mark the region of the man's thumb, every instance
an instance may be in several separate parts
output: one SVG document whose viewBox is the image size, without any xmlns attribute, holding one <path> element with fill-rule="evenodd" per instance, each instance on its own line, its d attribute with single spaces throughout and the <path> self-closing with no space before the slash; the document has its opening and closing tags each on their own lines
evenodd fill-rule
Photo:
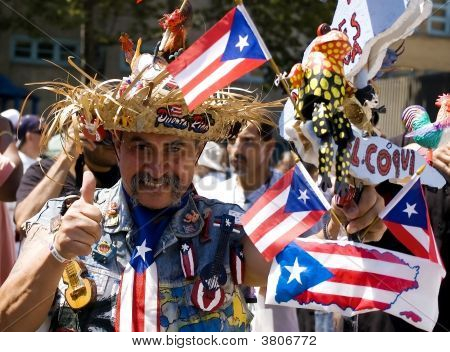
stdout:
<svg viewBox="0 0 450 352">
<path fill-rule="evenodd" d="M 81 191 L 81 197 L 84 201 L 88 203 L 93 204 L 94 200 L 94 194 L 96 186 L 96 181 L 94 176 L 92 172 L 88 170 L 84 171 L 82 184 Z"/>
</svg>

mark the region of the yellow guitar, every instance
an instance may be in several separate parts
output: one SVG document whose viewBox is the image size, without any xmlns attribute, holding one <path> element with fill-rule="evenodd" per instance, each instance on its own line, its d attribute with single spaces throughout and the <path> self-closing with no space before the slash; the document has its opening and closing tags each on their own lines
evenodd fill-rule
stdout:
<svg viewBox="0 0 450 352">
<path fill-rule="evenodd" d="M 95 300 L 96 296 L 96 287 L 95 283 L 92 279 L 83 277 L 82 275 L 86 270 L 84 264 L 76 260 L 72 260 L 66 264 L 63 274 L 63 281 L 69 286 L 65 291 L 65 298 L 70 307 L 75 310 L 82 309 Z"/>
</svg>

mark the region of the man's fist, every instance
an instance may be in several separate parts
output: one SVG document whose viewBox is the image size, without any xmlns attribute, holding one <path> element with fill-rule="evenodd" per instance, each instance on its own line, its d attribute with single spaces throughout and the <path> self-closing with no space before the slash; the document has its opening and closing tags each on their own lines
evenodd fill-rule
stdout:
<svg viewBox="0 0 450 352">
<path fill-rule="evenodd" d="M 101 211 L 93 204 L 96 184 L 94 175 L 89 171 L 84 171 L 83 180 L 81 191 L 81 198 L 74 202 L 67 211 L 61 220 L 61 225 L 56 235 L 54 243 L 55 248 L 64 258 L 69 259 L 79 256 L 89 255 L 91 252 L 91 246 L 101 238 L 101 229 L 100 224 L 102 217 Z"/>
<path fill-rule="evenodd" d="M 386 227 L 382 221 L 378 217 L 379 212 L 385 207 L 384 199 L 378 194 L 373 186 L 365 186 L 362 192 L 360 200 L 357 205 L 353 200 L 343 207 L 336 206 L 333 199 L 333 209 L 344 226 L 346 225 L 346 230 L 349 235 L 362 231 L 363 232 L 370 226 L 369 230 L 364 237 L 364 242 L 375 241 L 379 241 L 386 230 Z M 339 226 L 332 217 L 328 229 L 332 237 L 337 236 L 339 230 Z"/>
<path fill-rule="evenodd" d="M 447 144 L 440 147 L 433 151 L 432 158 L 432 165 L 442 173 L 448 178 L 450 177 L 450 143 Z"/>
</svg>

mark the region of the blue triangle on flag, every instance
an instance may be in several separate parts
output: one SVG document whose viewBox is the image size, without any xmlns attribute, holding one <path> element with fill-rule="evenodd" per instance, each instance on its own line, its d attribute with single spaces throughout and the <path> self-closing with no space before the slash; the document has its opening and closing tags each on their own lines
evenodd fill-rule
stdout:
<svg viewBox="0 0 450 352">
<path fill-rule="evenodd" d="M 222 56 L 221 61 L 224 61 L 244 58 L 251 59 L 258 59 L 267 60 L 255 34 L 242 13 L 236 8 L 233 21 L 231 28 L 229 37 L 226 48 Z"/>
<path fill-rule="evenodd" d="M 294 212 L 309 211 L 320 210 L 327 211 L 324 205 L 308 181 L 296 165 L 292 178 L 290 190 L 286 204 L 285 208 L 285 212 Z"/>
<path fill-rule="evenodd" d="M 426 230 L 428 225 L 427 221 L 426 206 L 421 187 L 420 179 L 418 179 L 410 189 L 385 216 L 384 220 L 409 226 L 420 227 Z"/>
<path fill-rule="evenodd" d="M 279 303 L 283 302 L 287 302 L 299 295 L 310 288 L 320 283 L 329 279 L 334 276 L 331 272 L 299 246 L 292 242 L 281 252 L 275 257 L 281 271 L 276 288 L 275 300 Z"/>
</svg>

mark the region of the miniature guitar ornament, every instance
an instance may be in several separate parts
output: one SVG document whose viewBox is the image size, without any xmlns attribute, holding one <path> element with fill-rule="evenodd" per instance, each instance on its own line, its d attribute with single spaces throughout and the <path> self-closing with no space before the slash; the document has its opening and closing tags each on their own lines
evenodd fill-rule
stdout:
<svg viewBox="0 0 450 352">
<path fill-rule="evenodd" d="M 94 281 L 89 278 L 83 277 L 86 272 L 85 266 L 81 262 L 74 260 L 70 260 L 65 266 L 63 274 L 63 282 L 69 286 L 65 291 L 65 297 L 68 304 L 72 309 L 77 310 L 84 308 L 95 300 L 96 296 L 96 286 Z"/>
</svg>

